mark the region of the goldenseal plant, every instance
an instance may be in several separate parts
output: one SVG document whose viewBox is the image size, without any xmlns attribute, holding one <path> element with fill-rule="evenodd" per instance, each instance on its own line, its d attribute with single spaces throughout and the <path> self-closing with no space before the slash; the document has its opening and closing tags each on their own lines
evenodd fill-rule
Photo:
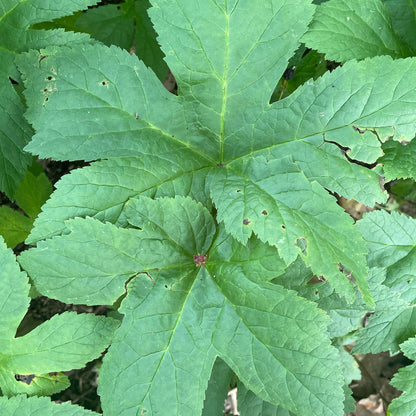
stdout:
<svg viewBox="0 0 416 416">
<path fill-rule="evenodd" d="M 359 228 L 337 203 L 334 193 L 372 206 L 386 201 L 387 195 L 382 185 L 384 172 L 379 163 L 385 143 L 410 142 L 416 131 L 416 59 L 381 56 L 346 62 L 331 72 L 320 70 L 289 94 L 282 91 L 276 102 L 270 102 L 274 89 L 298 48 L 316 9 L 309 0 L 203 0 L 152 0 L 149 12 L 166 62 L 178 84 L 178 96 L 167 91 L 153 71 L 128 51 L 94 42 L 53 46 L 20 54 L 15 61 L 25 84 L 26 116 L 35 132 L 25 150 L 44 159 L 91 161 L 90 165 L 63 177 L 36 220 L 26 243 L 34 246 L 17 258 L 39 293 L 66 303 L 114 306 L 123 317 L 101 366 L 98 389 L 104 415 L 160 415 L 169 414 L 185 416 L 222 414 L 224 396 L 233 378 L 237 375 L 241 415 L 340 415 L 352 408 L 348 385 L 356 376 L 351 357 L 342 349 L 342 336 L 359 329 L 361 317 L 399 296 L 388 277 L 390 264 L 372 264 L 371 219 L 380 214 L 396 228 L 404 219 L 384 213 L 370 214 Z M 55 406 L 51 403 L 17 396 L 0 402 L 7 410 L 21 406 Z M 414 357 L 413 344 L 401 344 L 414 334 L 413 328 L 390 343 Z M 356 348 L 368 349 L 365 334 Z M 404 385 L 404 374 L 400 372 L 395 384 Z M 387 319 L 382 311 L 375 320 Z M 401 236 L 393 245 L 401 248 Z M 415 242 L 406 245 L 411 253 Z"/>
</svg>

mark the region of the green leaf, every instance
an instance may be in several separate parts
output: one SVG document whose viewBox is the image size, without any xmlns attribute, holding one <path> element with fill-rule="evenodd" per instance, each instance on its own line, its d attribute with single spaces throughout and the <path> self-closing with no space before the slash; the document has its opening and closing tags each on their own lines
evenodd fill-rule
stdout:
<svg viewBox="0 0 416 416">
<path fill-rule="evenodd" d="M 160 257 L 158 246 L 162 243 L 149 238 L 149 247 L 141 242 L 140 232 L 133 229 L 120 229 L 109 223 L 105 224 L 90 218 L 69 220 L 66 224 L 70 234 L 40 242 L 36 248 L 25 251 L 19 256 L 19 262 L 29 274 L 39 292 L 49 297 L 57 299 L 67 303 L 83 303 L 91 305 L 102 304 L 111 304 L 125 292 L 124 282 L 139 271 L 147 269 L 147 264 L 151 264 L 153 256 Z M 138 255 L 144 250 L 143 257 Z M 78 255 L 84 253 L 83 257 Z"/>
<path fill-rule="evenodd" d="M 374 211 L 365 215 L 364 219 L 360 221 L 356 225 L 363 235 L 369 252 L 367 260 L 370 267 L 384 268 L 383 272 L 378 271 L 379 276 L 374 278 L 374 283 L 370 283 L 376 304 L 374 315 L 370 317 L 370 323 L 360 332 L 360 336 L 353 351 L 374 353 L 389 350 L 395 353 L 399 351 L 399 344 L 415 334 L 416 330 L 414 305 L 416 301 L 415 284 L 415 245 L 416 220 L 407 217 L 396 212 L 390 214 L 385 211 Z"/>
<path fill-rule="evenodd" d="M 19 395 L 11 398 L 0 397 L 0 412 L 5 415 L 11 415 L 32 416 L 36 414 L 43 414 L 53 416 L 87 416 L 98 415 L 98 413 L 87 410 L 77 405 L 72 405 L 68 402 L 59 404 L 50 401 L 50 399 L 45 397 L 27 397 L 23 395 Z"/>
<path fill-rule="evenodd" d="M 312 50 L 307 51 L 305 47 L 300 47 L 296 53 L 289 62 L 289 66 L 273 94 L 271 100 L 272 102 L 277 101 L 289 95 L 297 88 L 311 78 L 315 79 L 324 74 L 327 69 L 324 55 Z"/>
<path fill-rule="evenodd" d="M 143 197 L 130 200 L 126 209 L 127 216 L 132 224 L 142 229 L 121 229 L 109 223 L 105 224 L 93 219 L 75 219 L 67 223 L 70 234 L 40 242 L 37 248 L 23 252 L 19 258 L 20 263 L 29 274 L 38 290 L 49 297 L 55 298 L 67 303 L 104 304 L 111 304 L 125 292 L 124 282 L 131 276 L 157 268 L 159 274 L 171 276 L 194 265 L 193 255 L 206 254 L 214 232 L 214 223 L 208 211 L 188 198 L 178 197 L 174 199 L 163 198 L 156 201 Z M 195 222 L 191 224 L 187 221 L 178 224 L 177 216 L 193 218 Z M 200 245 L 199 241 L 206 237 L 209 244 Z M 160 237 L 160 227 L 164 230 L 163 238 Z M 184 248 L 178 252 L 178 245 Z M 143 224 L 143 215 L 147 220 Z M 79 252 L 85 253 L 80 257 Z"/>
<path fill-rule="evenodd" d="M 408 44 L 414 50 L 416 50 L 416 34 L 415 13 L 416 7 L 413 0 L 412 1 L 406 0 L 382 0 L 390 10 L 392 18 L 392 22 L 394 30 L 401 36 L 402 40 Z"/>
<path fill-rule="evenodd" d="M 149 154 L 157 154 L 161 157 L 180 150 L 185 151 L 198 138 L 189 134 L 183 109 L 180 99 L 167 91 L 153 72 L 134 56 L 114 46 L 108 48 L 101 45 L 86 45 L 75 49 L 65 48 L 52 48 L 44 49 L 39 52 L 32 51 L 18 59 L 19 67 L 24 76 L 34 72 L 35 77 L 29 77 L 25 84 L 28 90 L 26 96 L 29 107 L 26 116 L 36 129 L 36 133 L 26 149 L 43 157 L 52 157 L 59 160 L 93 160 L 99 158 L 122 156 L 141 156 Z M 217 154 L 218 150 L 208 143 L 198 149 L 192 148 L 196 156 L 206 160 Z M 40 56 L 47 56 L 41 60 L 39 65 Z M 52 118 L 54 123 L 50 124 Z"/>
<path fill-rule="evenodd" d="M 140 155 L 146 159 L 150 152 L 164 157 L 186 151 L 187 156 L 183 160 L 196 160 L 201 172 L 223 162 L 245 160 L 252 151 L 260 152 L 271 158 L 291 157 L 310 181 L 318 181 L 320 185 L 349 198 L 353 197 L 371 205 L 386 198 L 380 187 L 378 174 L 347 158 L 348 154 L 363 159 L 367 163 L 375 161 L 381 153 L 377 135 L 381 130 L 394 125 L 398 135 L 410 135 L 415 133 L 414 98 L 408 88 L 415 71 L 412 59 L 394 62 L 395 71 L 389 70 L 394 63 L 387 57 L 356 63 L 349 63 L 314 82 L 310 81 L 284 100 L 267 107 L 267 101 L 255 111 L 244 97 L 244 104 L 234 104 L 244 92 L 253 94 L 253 106 L 260 98 L 250 88 L 259 84 L 234 94 L 230 100 L 220 100 L 230 111 L 221 112 L 222 105 L 215 107 L 215 87 L 218 79 L 209 74 L 197 85 L 207 87 L 214 83 L 208 95 L 197 87 L 191 91 L 179 81 L 181 97 L 172 96 L 158 82 L 157 78 L 133 57 L 115 48 L 87 47 L 81 49 L 50 49 L 39 70 L 39 56 L 34 52 L 18 60 L 22 71 L 30 75 L 26 83 L 28 88 L 27 97 L 30 108 L 28 115 L 37 130 L 31 149 L 45 156 L 68 159 Z M 202 100 L 213 100 L 212 104 L 224 117 L 219 119 L 208 111 L 195 110 L 195 101 L 200 99 L 201 109 L 209 105 Z M 237 81 L 244 68 L 248 71 L 254 63 L 244 61 L 232 79 Z M 175 58 L 171 59 L 178 72 L 186 70 Z M 46 88 L 52 90 L 46 103 L 42 90 Z M 273 69 L 260 79 L 264 82 L 275 73 Z M 232 14 L 233 18 L 239 20 L 240 4 Z M 256 42 L 252 53 L 261 53 L 262 48 Z M 233 48 L 243 48 L 233 36 Z M 156 5 L 152 13 L 157 21 L 159 9 Z M 236 118 L 240 119 L 238 128 L 231 128 Z M 82 101 L 89 104 L 87 109 L 79 105 Z M 52 129 L 49 124 L 50 119 L 56 120 Z M 278 17 L 273 12 L 269 15 L 272 20 Z M 62 222 L 58 231 L 54 230 L 53 234 L 62 232 Z M 208 40 L 218 47 L 218 40 Z M 209 20 L 201 22 L 201 27 L 208 24 Z M 78 215 L 77 208 L 69 215 Z M 73 73 L 80 74 L 74 81 Z M 213 20 L 218 12 L 213 11 Z M 351 270 L 358 275 L 361 271 Z M 180 182 L 180 175 L 175 178 Z"/>
<path fill-rule="evenodd" d="M 0 302 L 2 314 L 0 320 L 0 347 L 2 352 L 0 358 L 0 386 L 3 394 L 9 396 L 21 393 L 32 395 L 51 394 L 61 390 L 69 385 L 66 377 L 61 374 L 46 374 L 59 371 L 82 367 L 85 363 L 99 356 L 108 344 L 115 329 L 118 325 L 117 321 L 108 318 L 100 317 L 91 314 L 79 315 L 75 313 L 67 313 L 57 316 L 37 327 L 26 335 L 19 337 L 15 337 L 17 328 L 26 312 L 29 304 L 29 285 L 26 273 L 20 271 L 19 267 L 11 250 L 6 247 L 0 237 L 0 262 L 2 266 L 0 273 L 0 285 L 2 296 Z"/>
<path fill-rule="evenodd" d="M 94 275 L 88 276 L 88 270 L 106 269 L 112 263 L 119 274 L 119 292 L 112 295 L 114 300 L 124 289 L 123 282 L 133 275 L 137 275 L 127 286 L 127 295 L 119 311 L 125 316 L 106 357 L 100 375 L 100 388 L 104 412 L 124 414 L 152 409 L 156 414 L 166 408 L 168 402 L 174 414 L 198 414 L 202 409 L 205 392 L 215 358 L 219 355 L 250 389 L 264 399 L 303 413 L 336 415 L 342 401 L 342 389 L 333 388 L 340 376 L 337 354 L 324 334 L 327 318 L 310 303 L 281 287 L 267 283 L 267 279 L 281 272 L 282 264 L 273 248 L 252 239 L 248 250 L 220 232 L 210 249 L 215 230 L 214 223 L 206 208 L 186 197 L 152 199 L 143 197 L 127 202 L 126 215 L 129 223 L 139 229 L 123 229 L 91 219 L 77 219 L 70 221 L 72 233 L 39 243 L 39 247 L 22 253 L 21 262 L 36 284 L 41 279 L 47 280 L 44 272 L 52 267 L 50 263 L 64 263 L 53 257 L 58 253 L 80 263 L 86 272 L 82 277 L 72 264 L 65 264 L 55 275 L 64 282 L 55 286 L 68 286 L 61 274 L 72 274 L 69 293 L 79 301 L 110 301 L 105 291 L 113 285 L 111 276 L 106 280 L 99 276 L 105 289 L 98 290 Z M 265 282 L 255 275 L 251 281 L 248 276 L 260 264 L 269 272 Z M 101 244 L 100 239 L 107 242 L 105 250 L 92 243 Z M 84 240 L 77 246 L 82 230 Z M 112 399 L 115 395 L 122 398 L 117 403 Z M 88 224 L 94 233 L 88 236 Z M 135 383 L 135 374 L 142 374 Z"/>
<path fill-rule="evenodd" d="M 29 170 L 28 170 L 23 181 L 17 189 L 15 195 L 15 201 L 24 212 L 24 214 L 5 205 L 0 207 L 0 233 L 3 237 L 7 245 L 12 248 L 24 240 L 28 236 L 33 225 L 34 220 L 41 210 L 41 207 L 52 192 L 52 185 L 43 171 L 36 176 Z"/>
<path fill-rule="evenodd" d="M 380 167 L 373 168 L 382 154 L 382 143 L 388 139 L 409 141 L 416 133 L 415 59 L 395 60 L 387 56 L 351 62 L 297 88 L 291 95 L 270 105 L 270 97 L 315 11 L 310 1 L 285 0 L 201 2 L 154 0 L 150 13 L 168 63 L 178 83 L 178 97 L 166 91 L 155 74 L 136 58 L 116 47 L 95 46 L 52 47 L 23 54 L 17 60 L 27 87 L 28 118 L 37 132 L 28 147 L 32 153 L 59 159 L 104 159 L 65 178 L 39 220 L 30 239 L 39 246 L 21 255 L 21 265 L 28 270 L 37 288 L 53 297 L 87 303 L 117 303 L 124 318 L 103 365 L 99 386 L 104 413 L 125 415 L 143 412 L 195 415 L 201 412 L 214 361 L 219 357 L 234 371 L 244 385 L 260 399 L 299 415 L 342 415 L 344 382 L 339 353 L 326 335 L 330 318 L 314 304 L 276 282 L 287 265 L 285 276 L 293 275 L 298 256 L 313 270 L 287 284 L 299 289 L 311 272 L 328 279 L 339 295 L 353 300 L 355 281 L 370 305 L 372 300 L 367 281 L 364 239 L 326 190 L 372 205 L 387 199 L 380 183 Z M 373 279 L 379 310 L 394 302 L 398 323 L 410 307 L 411 290 L 401 296 Z M 395 329 L 395 333 L 376 337 L 377 348 L 395 348 L 405 334 Z M 342 325 L 351 330 L 355 322 L 349 321 L 332 330 L 341 332 Z"/>
<path fill-rule="evenodd" d="M 410 56 L 412 53 L 408 46 L 395 32 L 389 8 L 380 0 L 367 0 L 363 2 L 359 0 L 330 0 L 319 6 L 310 25 L 309 29 L 302 39 L 307 46 L 326 54 L 327 59 L 343 62 L 353 59 L 362 59 L 382 55 L 389 55 L 394 58 Z"/>
<path fill-rule="evenodd" d="M 370 323 L 359 332 L 359 337 L 353 349 L 353 353 L 376 353 L 384 351 L 391 351 L 392 355 L 400 351 L 398 345 L 416 333 L 416 315 L 414 306 L 415 302 L 409 302 L 402 298 L 400 293 L 387 287 L 383 282 L 385 277 L 385 270 L 376 268 L 368 280 L 376 303 L 375 308 L 375 313 L 370 318 Z"/>
<path fill-rule="evenodd" d="M 210 207 L 210 201 L 205 183 L 208 169 L 198 169 L 201 159 L 189 152 L 181 150 L 164 155 L 146 155 L 146 160 L 139 158 L 115 158 L 108 160 L 96 162 L 87 167 L 73 171 L 68 175 L 64 176 L 56 185 L 57 189 L 42 208 L 42 212 L 35 222 L 35 226 L 27 240 L 27 244 L 32 244 L 40 240 L 61 234 L 66 229 L 65 221 L 70 218 L 91 216 L 102 221 L 108 221 L 120 226 L 127 226 L 127 220 L 122 210 L 126 202 L 131 198 L 141 195 L 153 197 L 183 195 L 188 195 Z M 188 163 L 182 163 L 185 156 Z"/>
<path fill-rule="evenodd" d="M 273 405 L 269 403 L 264 401 L 249 390 L 241 383 L 239 383 L 238 388 L 238 408 L 241 416 L 293 416 L 293 413 L 279 406 Z"/>
<path fill-rule="evenodd" d="M 312 314 L 314 320 L 307 323 L 303 319 L 301 332 L 286 320 L 297 319 L 286 311 L 282 317 L 278 304 L 293 304 L 292 294 L 276 287 L 258 288 L 235 270 L 229 282 L 219 282 L 219 289 L 203 269 L 198 273 L 192 273 L 184 277 L 169 290 L 161 291 L 158 282 L 154 283 L 148 278 L 137 277 L 129 288 L 129 294 L 120 311 L 126 315 L 102 366 L 99 391 L 102 396 L 103 410 L 111 413 L 117 410 L 109 392 L 121 397 L 121 391 L 135 393 L 124 395 L 122 401 L 116 404 L 120 414 L 129 414 L 128 410 L 161 412 L 168 403 L 175 414 L 198 414 L 202 405 L 203 395 L 215 355 L 220 355 L 245 383 L 267 400 L 280 403 L 301 413 L 318 414 L 338 414 L 341 391 L 334 392 L 334 373 L 327 370 L 330 366 L 337 374 L 337 359 L 324 340 L 318 315 Z M 230 292 L 249 288 L 253 296 L 242 304 Z M 311 317 L 303 308 L 312 306 L 298 298 L 296 313 Z M 298 334 L 282 336 L 278 329 L 282 325 L 292 329 Z M 319 366 L 320 356 L 325 351 L 328 360 L 326 370 Z M 274 321 L 273 329 L 258 327 L 260 317 L 270 324 Z M 130 382 L 138 372 L 142 375 L 140 384 Z M 154 303 L 160 305 L 157 316 L 150 313 Z M 314 375 L 323 372 L 327 375 L 324 382 L 320 376 L 313 383 Z M 308 342 L 301 337 L 308 326 Z M 264 308 L 257 304 L 259 298 L 263 299 Z M 250 350 L 246 349 L 247 342 L 253 346 Z M 273 377 L 266 377 L 272 371 Z M 320 398 L 326 396 L 325 403 Z M 296 390 L 298 397 L 292 395 Z M 120 364 L 124 370 L 120 373 Z"/>
<path fill-rule="evenodd" d="M 163 61 L 163 56 L 156 40 L 156 34 L 146 12 L 150 5 L 149 0 L 139 0 L 126 2 L 119 5 L 108 4 L 97 8 L 89 9 L 76 20 L 75 26 L 83 31 L 91 34 L 95 39 L 99 40 L 108 46 L 115 45 L 137 54 L 140 59 L 155 72 L 158 77 L 163 81 L 168 72 L 167 64 Z"/>
<path fill-rule="evenodd" d="M 23 153 L 23 148 L 29 141 L 32 132 L 27 122 L 23 117 L 24 107 L 8 79 L 9 74 L 14 70 L 13 65 L 13 58 L 4 56 L 4 52 L 0 52 L 0 57 L 3 63 L 10 71 L 0 70 L 0 95 L 2 98 L 0 106 L 0 163 L 5 167 L 0 170 L 0 189 L 6 193 L 12 199 L 15 191 L 23 178 L 31 159 L 31 155 L 27 153 Z M 6 59 L 10 61 L 9 66 L 5 62 Z"/>
<path fill-rule="evenodd" d="M 21 52 L 34 48 L 40 48 L 50 44 L 61 45 L 70 42 L 74 44 L 89 41 L 89 35 L 66 33 L 62 30 L 44 31 L 29 29 L 32 24 L 56 18 L 96 3 L 96 0 L 73 0 L 70 5 L 64 0 L 42 2 L 42 7 L 38 7 L 36 0 L 5 0 L 0 11 L 0 57 L 2 64 L 0 72 L 0 94 L 2 101 L 0 115 L 0 162 L 3 167 L 0 174 L 0 188 L 12 199 L 18 186 L 23 179 L 27 168 L 31 160 L 31 156 L 23 151 L 24 146 L 29 142 L 32 131 L 23 116 L 24 106 L 9 80 L 9 76 L 16 81 L 20 81 L 20 77 L 14 63 L 14 58 Z"/>
<path fill-rule="evenodd" d="M 331 319 L 331 322 L 328 326 L 328 333 L 331 338 L 344 336 L 344 335 L 360 328 L 362 319 L 368 310 L 368 306 L 364 303 L 361 297 L 357 297 L 353 303 L 348 303 L 331 288 L 327 282 L 317 283 L 304 285 L 299 291 L 299 295 L 316 302 L 319 308 L 327 312 Z"/>
<path fill-rule="evenodd" d="M 349 62 L 315 81 L 309 81 L 284 100 L 273 103 L 262 115 L 254 126 L 255 136 L 251 133 L 242 147 L 240 137 L 238 146 L 235 138 L 228 140 L 226 149 L 232 158 L 237 156 L 236 151 L 245 150 L 249 155 L 250 151 L 260 151 L 268 158 L 274 157 L 280 158 L 289 153 L 311 181 L 316 179 L 322 186 L 348 198 L 353 198 L 371 206 L 377 201 L 385 200 L 385 193 L 381 192 L 378 175 L 374 171 L 347 160 L 346 156 L 359 159 L 368 152 L 371 157 L 365 156 L 364 163 L 373 163 L 381 154 L 381 144 L 376 145 L 377 141 L 384 136 L 384 130 L 390 126 L 397 127 L 391 134 L 410 141 L 415 134 L 414 111 L 410 110 L 416 98 L 408 87 L 416 71 L 415 62 L 411 59 L 393 61 L 390 57 L 378 57 L 360 62 Z"/>
<path fill-rule="evenodd" d="M 219 152 L 219 164 L 227 160 L 226 142 L 233 138 L 240 137 L 238 149 L 241 145 L 240 130 L 250 128 L 258 116 L 267 106 L 277 81 L 286 68 L 288 60 L 298 46 L 298 39 L 305 31 L 315 9 L 306 1 L 301 5 L 293 0 L 270 0 L 265 2 L 225 1 L 220 5 L 214 1 L 200 2 L 196 8 L 194 3 L 183 1 L 173 3 L 168 0 L 158 0 L 151 3 L 155 6 L 148 11 L 159 36 L 158 40 L 166 56 L 166 61 L 176 79 L 180 94 L 184 99 L 185 107 L 204 136 L 204 142 L 211 142 Z"/>
<path fill-rule="evenodd" d="M 387 268 L 387 274 L 384 284 L 392 288 L 397 285 L 403 283 L 408 284 L 415 280 L 416 274 L 416 220 L 394 211 L 390 214 L 385 211 L 374 211 L 365 215 L 364 219 L 358 222 L 356 226 L 361 232 L 365 240 L 369 252 L 367 259 L 369 267 L 383 267 Z"/>
<path fill-rule="evenodd" d="M 22 242 L 29 233 L 32 228 L 33 224 L 33 220 L 27 217 L 21 213 L 3 204 L 0 208 L 0 233 L 4 239 L 8 247 L 14 248 L 18 243 Z"/>
<path fill-rule="evenodd" d="M 414 364 L 401 368 L 391 381 L 392 385 L 403 392 L 401 396 L 394 399 L 388 408 L 389 414 L 392 416 L 412 416 L 416 415 L 416 391 L 415 378 L 414 376 L 416 368 L 415 362 Z M 413 337 L 404 342 L 400 346 L 400 348 L 407 357 L 413 360 L 416 360 L 416 338 Z"/>
<path fill-rule="evenodd" d="M 28 171 L 25 176 L 24 180 L 19 187 L 16 192 L 15 198 L 16 202 L 19 206 L 29 217 L 33 219 L 38 215 L 41 210 L 41 206 L 46 202 L 53 190 L 53 187 L 43 170 L 40 174 L 36 175 L 29 171 Z"/>
<path fill-rule="evenodd" d="M 204 404 L 201 416 L 220 416 L 224 411 L 224 403 L 229 391 L 234 374 L 224 361 L 218 358 L 217 358 L 214 363 L 205 396 Z"/>
<path fill-rule="evenodd" d="M 384 157 L 380 158 L 380 162 L 384 165 L 384 170 L 386 181 L 389 181 L 400 178 L 416 178 L 416 141 L 412 141 L 404 145 L 396 141 L 389 141 L 383 144 Z"/>
<path fill-rule="evenodd" d="M 244 164 L 236 163 L 223 168 L 218 168 L 211 176 L 211 194 L 218 211 L 217 217 L 219 221 L 224 221 L 225 229 L 244 245 L 253 232 L 262 240 L 279 248 L 279 254 L 289 265 L 300 254 L 316 275 L 324 275 L 335 289 L 350 301 L 354 298 L 354 291 L 351 283 L 340 270 L 340 263 L 348 270 L 358 270 L 353 274 L 366 302 L 372 302 L 366 281 L 365 248 L 361 241 L 359 234 L 352 225 L 352 220 L 337 206 L 332 204 L 332 198 L 317 183 L 310 183 L 297 166 L 287 158 L 269 161 L 265 158 L 259 157 L 249 160 Z M 325 213 L 321 210 L 322 204 L 327 208 Z M 345 246 L 341 245 L 344 239 Z"/>
<path fill-rule="evenodd" d="M 249 239 L 245 246 L 241 244 L 225 231 L 224 227 L 219 226 L 216 237 L 209 251 L 211 258 L 214 254 L 220 274 L 222 268 L 230 263 L 236 263 L 240 265 L 242 271 L 252 279 L 261 282 L 265 282 L 269 281 L 277 276 L 281 276 L 286 268 L 286 264 L 280 257 L 276 248 L 262 242 L 254 236 Z M 212 258 L 210 263 L 213 264 Z"/>
</svg>

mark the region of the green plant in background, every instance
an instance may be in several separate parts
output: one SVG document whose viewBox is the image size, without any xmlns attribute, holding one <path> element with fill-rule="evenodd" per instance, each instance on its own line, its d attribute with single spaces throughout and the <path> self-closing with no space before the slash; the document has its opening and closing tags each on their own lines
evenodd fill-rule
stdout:
<svg viewBox="0 0 416 416">
<path fill-rule="evenodd" d="M 6 205 L 0 206 L 0 233 L 9 247 L 13 248 L 19 243 L 24 241 L 32 229 L 34 220 L 41 211 L 41 207 L 46 201 L 52 192 L 52 186 L 40 165 L 35 162 L 27 171 L 24 179 L 15 192 L 15 200 L 17 204 L 23 212 L 20 212 Z"/>
<path fill-rule="evenodd" d="M 98 413 L 83 409 L 82 407 L 76 405 L 72 405 L 68 403 L 59 404 L 55 404 L 45 397 L 33 397 L 27 398 L 22 395 L 18 395 L 9 399 L 6 397 L 0 397 L 0 411 L 5 415 L 11 415 L 15 414 L 28 415 L 39 413 L 46 414 L 52 416 L 85 416 L 100 415 Z"/>
<path fill-rule="evenodd" d="M 2 312 L 0 320 L 1 335 L 0 342 L 1 347 L 0 366 L 0 387 L 3 395 L 9 397 L 17 394 L 38 395 L 48 395 L 61 391 L 69 386 L 69 379 L 60 371 L 68 371 L 75 368 L 80 368 L 93 359 L 99 357 L 110 341 L 113 333 L 119 322 L 113 319 L 87 314 L 78 315 L 74 312 L 67 312 L 60 315 L 56 315 L 48 321 L 40 325 L 27 334 L 16 337 L 16 331 L 28 308 L 30 299 L 28 295 L 30 287 L 27 275 L 20 270 L 12 251 L 6 247 L 0 236 L 0 260 L 2 267 L 0 273 L 0 285 L 2 296 L 0 303 Z"/>
<path fill-rule="evenodd" d="M 416 273 L 415 241 L 416 227 L 414 220 L 396 214 L 388 215 L 384 212 L 376 212 L 367 215 L 357 226 L 367 241 L 368 255 L 368 266 L 381 275 L 372 291 L 376 304 L 375 313 L 370 319 L 370 324 L 361 331 L 353 352 L 373 352 L 390 351 L 393 355 L 401 351 L 408 357 L 414 359 L 414 339 L 416 332 L 415 319 L 413 310 L 416 303 L 414 289 Z M 331 0 L 318 7 L 310 28 L 303 38 L 307 45 L 320 51 L 329 59 L 345 62 L 351 59 L 362 59 L 379 55 L 389 55 L 396 59 L 416 55 L 415 5 L 409 1 L 372 0 L 367 2 L 335 0 Z M 416 170 L 415 141 L 409 141 L 407 137 L 398 138 L 382 143 L 383 155 L 378 161 L 383 165 L 383 174 L 385 181 L 393 181 L 389 187 L 399 205 L 405 200 L 414 200 Z M 392 381 L 392 385 L 405 392 L 402 396 L 394 400 L 388 410 L 390 415 L 397 416 L 415 415 L 416 403 L 416 391 L 414 386 L 413 365 L 399 371 Z"/>
<path fill-rule="evenodd" d="M 163 59 L 163 54 L 158 45 L 156 39 L 157 35 L 148 16 L 147 9 L 151 6 L 148 0 L 127 0 L 120 4 L 107 4 L 97 8 L 91 8 L 85 11 L 80 11 L 72 15 L 57 19 L 52 22 L 38 24 L 34 26 L 36 28 L 55 29 L 64 27 L 67 30 L 88 33 L 95 39 L 109 46 L 116 45 L 127 50 L 131 53 L 136 53 L 139 57 L 147 66 L 151 67 L 157 76 L 163 81 L 168 72 L 167 66 Z"/>
<path fill-rule="evenodd" d="M 331 0 L 315 8 L 310 1 L 283 0 L 202 2 L 153 0 L 149 12 L 167 63 L 178 84 L 178 97 L 166 91 L 159 81 L 164 70 L 154 72 L 129 53 L 129 43 L 116 42 L 128 51 L 94 42 L 54 46 L 21 54 L 16 61 L 26 87 L 27 118 L 36 132 L 26 149 L 43 158 L 96 161 L 61 178 L 25 242 L 38 245 L 17 258 L 40 294 L 69 303 L 118 305 L 123 319 L 114 336 L 100 373 L 99 387 L 104 415 L 166 414 L 210 416 L 221 413 L 229 383 L 237 374 L 240 415 L 340 415 L 354 408 L 348 385 L 359 374 L 342 343 L 356 339 L 356 352 L 400 351 L 413 358 L 412 338 L 416 335 L 413 319 L 415 220 L 385 212 L 371 213 L 355 225 L 328 191 L 372 205 L 386 202 L 387 194 L 381 186 L 384 178 L 413 177 L 401 162 L 411 153 L 416 126 L 415 59 L 391 59 L 411 55 L 413 49 L 393 30 L 398 7 L 408 7 L 403 3 L 369 1 L 367 6 Z M 99 41 L 110 42 L 101 32 L 101 16 L 107 16 L 111 28 L 148 3 L 129 2 L 119 6 L 110 5 L 59 21 L 70 29 L 88 29 Z M 410 370 L 404 369 L 392 382 L 407 393 L 391 404 L 391 415 L 401 415 L 415 395 Z M 56 408 L 45 399 L 18 397 L 0 400 L 0 410 Z M 335 49 L 334 27 L 344 37 L 359 18 L 367 20 L 350 40 L 357 48 L 353 57 Z M 322 56 L 345 64 L 328 73 Z M 369 311 L 376 311 L 367 328 L 361 329 L 361 318 Z M 289 65 L 295 67 L 294 78 L 287 76 L 274 88 Z M 61 412 L 84 414 L 78 407 L 65 406 Z M 115 328 L 114 321 L 103 317 L 103 326 Z M 329 43 L 320 24 L 331 29 Z M 344 22 L 348 26 L 328 26 L 328 22 Z M 300 43 L 319 50 L 309 52 Z"/>
<path fill-rule="evenodd" d="M 20 75 L 15 66 L 14 59 L 19 53 L 34 48 L 41 48 L 51 44 L 60 45 L 90 42 L 87 34 L 76 34 L 59 29 L 46 31 L 31 29 L 29 25 L 63 16 L 97 3 L 97 0 L 74 0 L 69 4 L 64 0 L 51 1 L 47 0 L 42 3 L 41 8 L 38 0 L 5 0 L 0 7 L 0 57 L 1 61 L 0 72 L 0 94 L 2 101 L 0 115 L 0 190 L 6 193 L 9 198 L 14 199 L 16 190 L 24 179 L 26 171 L 32 160 L 32 155 L 23 151 L 24 146 L 30 141 L 32 130 L 23 115 L 24 111 L 24 105 L 19 94 L 19 89 L 14 87 L 10 80 L 21 82 Z"/>
</svg>

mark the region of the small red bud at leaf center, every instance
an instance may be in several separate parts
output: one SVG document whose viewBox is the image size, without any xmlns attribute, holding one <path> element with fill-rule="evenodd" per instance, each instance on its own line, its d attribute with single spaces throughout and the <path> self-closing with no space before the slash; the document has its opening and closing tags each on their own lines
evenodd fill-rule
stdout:
<svg viewBox="0 0 416 416">
<path fill-rule="evenodd" d="M 201 255 L 197 254 L 199 255 L 194 255 L 193 257 L 194 263 L 195 261 L 196 266 L 200 267 L 204 267 L 206 265 L 206 261 L 208 256 L 206 255 Z"/>
</svg>

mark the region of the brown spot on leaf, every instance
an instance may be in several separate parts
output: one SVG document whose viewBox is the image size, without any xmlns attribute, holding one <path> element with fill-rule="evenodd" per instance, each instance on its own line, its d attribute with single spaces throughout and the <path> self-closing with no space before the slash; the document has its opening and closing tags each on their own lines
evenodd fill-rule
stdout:
<svg viewBox="0 0 416 416">
<path fill-rule="evenodd" d="M 244 219 L 243 220 L 243 225 L 247 225 L 250 224 L 251 221 L 247 218 L 246 218 Z"/>
<path fill-rule="evenodd" d="M 263 210 L 262 213 L 264 215 L 268 215 L 268 212 L 265 210 Z"/>
</svg>

